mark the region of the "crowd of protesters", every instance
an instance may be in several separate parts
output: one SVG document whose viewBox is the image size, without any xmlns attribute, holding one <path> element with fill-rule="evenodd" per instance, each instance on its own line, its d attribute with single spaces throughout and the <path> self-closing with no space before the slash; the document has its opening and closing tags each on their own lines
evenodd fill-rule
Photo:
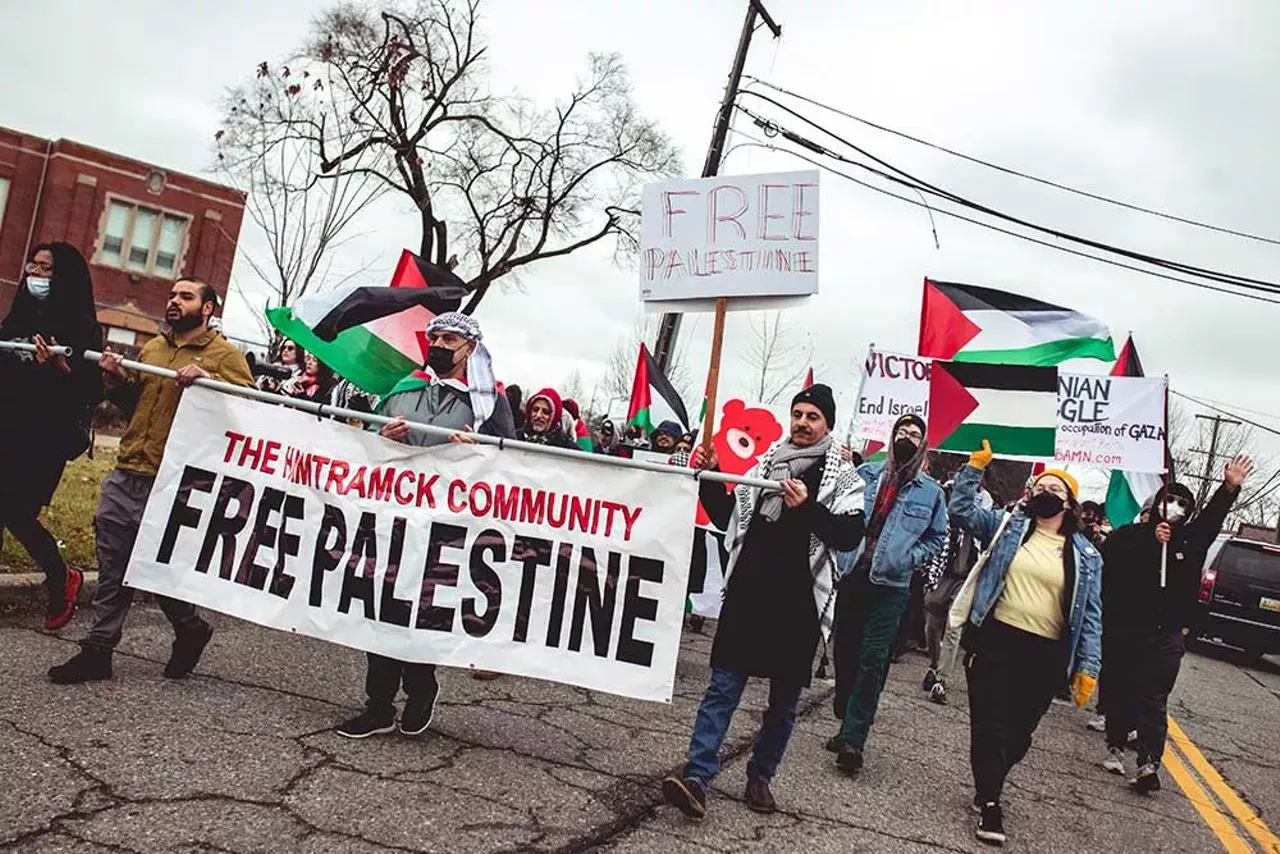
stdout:
<svg viewBox="0 0 1280 854">
<path fill-rule="evenodd" d="M 1245 456 L 1230 462 L 1216 495 L 1201 509 L 1188 489 L 1174 482 L 1153 496 L 1139 521 L 1110 531 L 1103 506 L 1081 501 L 1075 476 L 1055 468 L 1034 475 L 1021 496 L 997 509 L 982 484 L 994 454 L 987 442 L 945 486 L 927 474 L 926 422 L 908 414 L 894 424 L 883 459 L 865 464 L 832 437 L 837 409 L 832 389 L 818 383 L 794 396 L 787 436 L 764 453 L 750 475 L 779 482 L 778 491 L 701 481 L 700 500 L 712 523 L 723 532 L 723 602 L 712 649 L 710 680 L 696 715 L 683 772 L 662 781 L 664 798 L 690 818 L 702 818 L 730 724 L 750 678 L 769 679 L 768 703 L 746 772 L 745 803 L 758 813 L 778 810 L 771 785 L 783 759 L 820 648 L 834 653 L 834 713 L 841 726 L 827 744 L 841 773 L 856 777 L 866 762 L 869 738 L 889 668 L 911 636 L 921 633 L 929 661 L 921 687 L 931 701 L 945 704 L 957 659 L 962 659 L 969 689 L 970 755 L 979 840 L 1004 843 L 1002 799 L 1008 774 L 1028 753 L 1037 725 L 1064 684 L 1076 706 L 1086 706 L 1106 665 L 1097 728 L 1106 730 L 1106 769 L 1126 774 L 1125 746 L 1136 744 L 1135 792 L 1158 791 L 1169 699 L 1192 626 L 1201 566 L 1253 465 Z M 393 420 L 375 429 L 388 440 L 424 446 L 488 435 L 604 455 L 662 454 L 672 463 L 714 471 L 717 455 L 688 426 L 665 420 L 649 431 L 603 419 L 591 430 L 578 403 L 546 387 L 526 397 L 519 386 L 499 384 L 478 323 L 462 312 L 443 313 L 429 322 L 424 365 L 380 399 L 361 392 L 291 340 L 281 343 L 275 364 L 254 365 L 219 332 L 217 291 L 197 277 L 180 277 L 169 291 L 163 332 L 143 345 L 138 362 L 176 370 L 176 381 L 127 369 L 119 355 L 106 351 L 98 365 L 61 353 L 102 348 L 89 267 L 72 245 L 54 242 L 33 248 L 9 313 L 0 324 L 0 341 L 23 342 L 28 350 L 0 350 L 0 396 L 25 401 L 23 417 L 0 419 L 0 532 L 7 528 L 44 572 L 48 597 L 45 628 L 56 632 L 70 622 L 84 576 L 66 565 L 55 539 L 40 521 L 68 462 L 91 450 L 93 411 L 105 396 L 129 415 L 115 469 L 104 480 L 94 520 L 98 569 L 94 620 L 76 655 L 47 672 L 56 684 L 112 679 L 112 659 L 134 596 L 123 579 L 184 388 L 205 377 L 337 407 L 377 412 Z M 439 691 L 435 667 L 368 654 L 365 711 L 337 728 L 353 739 L 396 731 L 417 736 L 431 727 Z M 161 596 L 157 599 L 175 634 L 164 677 L 180 680 L 194 671 L 214 631 L 191 604 Z M 412 429 L 414 422 L 453 430 L 449 440 Z M 407 698 L 398 716 L 395 703 L 402 688 Z"/>
</svg>

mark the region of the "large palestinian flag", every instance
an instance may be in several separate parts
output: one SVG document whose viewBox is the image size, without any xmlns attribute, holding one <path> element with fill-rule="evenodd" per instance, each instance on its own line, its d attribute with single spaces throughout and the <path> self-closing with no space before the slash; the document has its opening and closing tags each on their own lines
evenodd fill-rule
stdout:
<svg viewBox="0 0 1280 854">
<path fill-rule="evenodd" d="M 308 293 L 289 307 L 269 309 L 266 317 L 276 330 L 319 358 L 335 372 L 364 391 L 383 396 L 425 362 L 420 335 L 434 315 L 457 309 L 470 289 L 452 272 L 433 266 L 404 249 L 389 287 L 351 284 Z"/>
<path fill-rule="evenodd" d="M 660 369 L 645 345 L 641 343 L 626 422 L 627 426 L 637 425 L 648 435 L 665 420 L 677 421 L 685 432 L 689 430 L 690 422 L 684 405 L 677 392 Z"/>
<path fill-rule="evenodd" d="M 1089 358 L 1110 361 L 1115 358 L 1114 345 L 1107 324 L 1075 311 L 1021 295 L 972 285 L 940 282 L 924 279 L 918 350 L 920 356 L 952 361 L 1041 366 L 1053 366 L 1070 359 Z"/>
<path fill-rule="evenodd" d="M 967 453 L 981 448 L 983 440 L 989 440 L 997 455 L 1009 457 L 1053 457 L 1055 449 L 1058 381 L 1057 368 L 932 361 L 929 396 L 929 447 L 940 450 Z"/>
<path fill-rule="evenodd" d="M 1106 513 L 1114 528 L 1136 521 L 1141 511 L 1142 504 L 1156 493 L 1163 484 L 1163 478 L 1160 474 L 1129 472 L 1114 470 L 1111 475 L 1106 500 Z M 1144 377 L 1142 364 L 1131 336 L 1123 348 L 1117 361 L 1111 372 L 1111 376 Z M 1166 464 L 1172 478 L 1172 465 L 1166 447 Z"/>
</svg>

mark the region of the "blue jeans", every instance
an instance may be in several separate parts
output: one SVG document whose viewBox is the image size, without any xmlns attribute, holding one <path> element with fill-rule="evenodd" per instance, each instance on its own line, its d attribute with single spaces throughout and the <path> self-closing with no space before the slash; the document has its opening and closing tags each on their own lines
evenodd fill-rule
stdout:
<svg viewBox="0 0 1280 854">
<path fill-rule="evenodd" d="M 684 775 L 708 783 L 720 771 L 719 751 L 728 732 L 733 715 L 739 705 L 748 677 L 713 667 L 709 686 L 697 713 L 688 753 Z M 799 685 L 789 685 L 771 679 L 768 704 L 747 770 L 748 777 L 771 781 L 777 770 L 794 728 L 797 707 L 802 689 Z"/>
</svg>

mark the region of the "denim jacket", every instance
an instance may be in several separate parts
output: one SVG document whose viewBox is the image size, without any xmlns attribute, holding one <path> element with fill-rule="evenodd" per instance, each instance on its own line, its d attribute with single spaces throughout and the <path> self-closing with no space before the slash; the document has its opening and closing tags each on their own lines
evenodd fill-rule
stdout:
<svg viewBox="0 0 1280 854">
<path fill-rule="evenodd" d="M 1100 668 L 1102 627 L 1101 585 L 1102 557 L 1086 536 L 1077 531 L 1071 538 L 1075 564 L 1074 585 L 1069 623 L 1069 650 L 1067 676 L 1082 672 L 1097 677 Z M 981 626 L 1002 595 L 1007 574 L 1015 555 L 1029 535 L 1032 519 L 1018 510 L 1009 521 L 1000 537 L 994 544 L 977 580 L 969 621 L 972 626 Z M 975 498 L 983 472 L 971 466 L 965 466 L 957 476 L 950 505 L 951 519 L 981 540 L 989 540 L 1007 515 L 1003 510 L 985 510 L 978 507 Z"/>
<path fill-rule="evenodd" d="M 896 499 L 882 530 L 873 555 L 870 571 L 870 581 L 878 585 L 903 588 L 909 587 L 913 571 L 924 566 L 945 547 L 947 535 L 947 511 L 944 491 L 934 479 L 922 472 L 903 487 Z M 865 520 L 870 524 L 884 462 L 863 464 L 858 470 L 865 483 Z M 849 574 L 865 549 L 865 541 L 857 550 L 837 554 L 837 569 L 841 579 Z"/>
</svg>

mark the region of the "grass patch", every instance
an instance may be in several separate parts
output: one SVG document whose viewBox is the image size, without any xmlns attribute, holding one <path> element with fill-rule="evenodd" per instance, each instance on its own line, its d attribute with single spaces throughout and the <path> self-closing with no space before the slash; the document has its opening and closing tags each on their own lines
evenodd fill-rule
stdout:
<svg viewBox="0 0 1280 854">
<path fill-rule="evenodd" d="M 102 482 L 116 464 L 117 452 L 114 448 L 98 447 L 93 460 L 83 456 L 68 464 L 50 505 L 43 510 L 40 519 L 58 541 L 65 561 L 72 567 L 86 570 L 97 569 L 93 521 Z M 0 572 L 34 572 L 40 569 L 18 542 L 6 530 L 0 564 Z"/>
</svg>

